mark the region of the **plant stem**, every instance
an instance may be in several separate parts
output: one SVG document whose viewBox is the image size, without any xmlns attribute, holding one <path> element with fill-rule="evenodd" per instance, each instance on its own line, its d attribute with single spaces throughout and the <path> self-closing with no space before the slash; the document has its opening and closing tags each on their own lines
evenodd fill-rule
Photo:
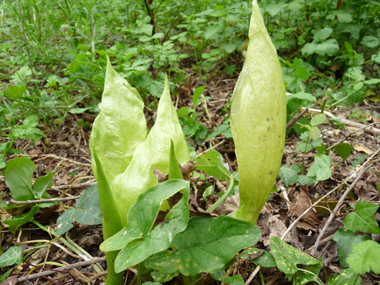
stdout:
<svg viewBox="0 0 380 285">
<path fill-rule="evenodd" d="M 137 281 L 137 285 L 141 285 L 141 281 L 143 268 L 143 264 L 142 262 L 138 264 L 138 270 Z"/>
<path fill-rule="evenodd" d="M 194 276 L 187 276 L 181 275 L 183 282 L 183 284 L 188 285 L 204 285 L 203 277 L 201 273 L 198 274 Z"/>
<path fill-rule="evenodd" d="M 31 59 L 29 48 L 27 41 L 26 35 L 25 33 L 23 21 L 22 10 L 20 0 L 18 0 L 19 12 L 20 21 L 21 25 L 21 29 L 24 40 L 25 43 L 28 56 L 29 64 L 31 71 L 31 72 L 34 78 L 34 73 L 32 64 Z"/>
</svg>

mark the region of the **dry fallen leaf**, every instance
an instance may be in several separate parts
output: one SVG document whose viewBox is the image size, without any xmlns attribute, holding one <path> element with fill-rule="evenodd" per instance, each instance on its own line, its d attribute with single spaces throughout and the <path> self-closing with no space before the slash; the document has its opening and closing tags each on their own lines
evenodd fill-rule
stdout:
<svg viewBox="0 0 380 285">
<path fill-rule="evenodd" d="M 368 148 L 364 145 L 360 143 L 357 143 L 353 145 L 353 147 L 356 151 L 360 152 L 364 152 L 370 155 L 371 154 L 374 152 Z"/>
<path fill-rule="evenodd" d="M 312 205 L 310 199 L 308 190 L 307 186 L 303 185 L 301 188 L 300 193 L 297 198 L 296 204 L 292 203 L 290 205 L 290 212 L 294 217 L 298 217 Z M 308 223 L 314 227 L 316 227 L 316 225 L 320 224 L 320 222 L 317 216 L 316 210 L 312 209 L 305 214 L 302 219 L 303 220 Z"/>
<path fill-rule="evenodd" d="M 280 220 L 280 215 L 274 215 L 268 218 L 268 227 L 270 230 L 270 238 L 274 236 L 281 238 L 285 232 L 286 232 L 287 228 L 282 220 Z M 292 242 L 292 239 L 290 231 L 284 238 L 283 241 L 290 243 Z M 265 242 L 264 240 L 264 244 L 265 246 Z M 268 241 L 269 243 L 269 238 Z"/>
</svg>

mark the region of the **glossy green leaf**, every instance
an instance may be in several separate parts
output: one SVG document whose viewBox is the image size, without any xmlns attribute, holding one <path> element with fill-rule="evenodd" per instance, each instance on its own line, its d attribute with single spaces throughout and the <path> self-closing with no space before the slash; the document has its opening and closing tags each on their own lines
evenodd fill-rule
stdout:
<svg viewBox="0 0 380 285">
<path fill-rule="evenodd" d="M 338 145 L 334 148 L 334 151 L 343 159 L 347 159 L 350 155 L 353 150 L 354 152 L 354 148 L 350 145 L 346 143 L 342 143 Z"/>
<path fill-rule="evenodd" d="M 243 68 L 235 87 L 232 99 L 231 112 L 231 128 L 235 144 L 240 178 L 239 188 L 240 200 L 240 206 L 233 216 L 255 223 L 262 207 L 269 195 L 280 169 L 284 146 L 286 127 L 286 97 L 283 74 L 275 49 L 269 36 L 256 0 L 252 2 L 252 13 L 249 31 L 249 44 Z"/>
<path fill-rule="evenodd" d="M 283 164 L 285 165 L 282 165 L 279 171 L 279 176 L 286 186 L 292 185 L 298 182 L 298 175 L 296 171 L 289 165 L 287 164 Z"/>
<path fill-rule="evenodd" d="M 173 141 L 175 156 L 178 162 L 182 165 L 189 160 L 188 148 L 174 107 L 171 98 L 169 91 L 169 85 L 166 77 L 164 91 L 159 103 L 157 113 L 157 118 L 155 124 L 144 142 L 137 147 L 132 160 L 127 169 L 122 173 L 116 176 L 111 185 L 112 192 L 115 198 L 118 211 L 120 213 L 124 226 L 126 226 L 126 217 L 129 210 L 140 194 L 158 182 L 153 172 L 154 166 L 164 174 L 169 174 L 170 140 Z"/>
<path fill-rule="evenodd" d="M 337 241 L 338 252 L 341 268 L 345 268 L 349 266 L 348 265 L 346 261 L 346 259 L 352 252 L 352 248 L 355 244 L 363 242 L 370 239 L 370 237 L 362 235 L 356 235 L 352 232 L 348 230 L 346 231 L 342 231 L 344 230 L 340 229 L 334 234 L 333 239 L 336 243 Z"/>
<path fill-rule="evenodd" d="M 319 274 L 321 269 L 322 263 L 323 258 L 321 258 L 319 263 L 307 267 L 303 269 L 298 271 L 294 280 L 295 280 L 295 284 L 300 285 L 310 284 L 310 283 L 314 281 L 321 285 L 324 285 L 320 281 L 318 277 Z"/>
<path fill-rule="evenodd" d="M 0 256 L 0 268 L 1 268 L 15 264 L 20 264 L 22 261 L 22 257 L 23 247 L 21 246 L 11 246 L 6 252 Z"/>
<path fill-rule="evenodd" d="M 171 246 L 176 251 L 166 251 L 156 254 L 148 259 L 145 263 L 146 266 L 165 274 L 176 274 L 179 272 L 186 276 L 193 276 L 201 272 L 207 272 L 222 269 L 233 257 L 239 250 L 256 244 L 261 234 L 258 228 L 250 223 L 245 221 L 239 220 L 226 216 L 222 216 L 215 218 L 200 216 L 190 218 L 188 226 L 185 231 L 176 235 Z"/>
<path fill-rule="evenodd" d="M 191 159 L 196 162 L 197 162 L 197 167 L 196 169 L 203 171 L 209 176 L 213 176 L 217 179 L 222 180 L 229 180 L 229 179 L 231 175 L 229 171 L 224 164 L 223 158 L 221 154 L 217 151 L 215 149 L 211 149 L 211 150 L 204 154 L 198 158 L 194 157 Z"/>
<path fill-rule="evenodd" d="M 35 164 L 27 157 L 19 157 L 8 161 L 4 175 L 5 177 L 5 181 L 11 192 L 14 199 L 17 201 L 33 200 L 34 196 L 31 185 L 32 181 L 33 173 L 35 168 Z"/>
<path fill-rule="evenodd" d="M 354 245 L 352 249 L 352 254 L 347 257 L 347 262 L 350 267 L 355 273 L 360 274 L 364 274 L 372 270 L 376 274 L 380 274 L 380 258 L 379 260 L 380 252 L 380 246 L 378 243 L 370 240 Z"/>
<path fill-rule="evenodd" d="M 57 234 L 60 235 L 66 232 L 73 227 L 71 223 L 76 222 L 86 225 L 92 225 L 101 224 L 102 220 L 102 216 L 101 212 L 97 185 L 93 185 L 86 190 L 79 198 L 74 209 L 70 209 L 62 214 L 57 221 Z"/>
<path fill-rule="evenodd" d="M 240 275 L 237 275 L 233 276 L 229 276 L 224 279 L 224 284 L 229 285 L 244 285 L 244 280 Z"/>
<path fill-rule="evenodd" d="M 264 251 L 264 253 L 257 258 L 253 259 L 250 260 L 250 261 L 259 265 L 262 267 L 276 267 L 276 263 L 274 258 L 273 258 L 272 254 L 266 251 Z M 252 248 L 245 250 L 240 256 L 244 258 L 244 257 L 248 257 L 249 254 L 256 254 L 260 252 L 260 249 L 258 248 Z"/>
<path fill-rule="evenodd" d="M 274 258 L 275 258 L 278 269 L 287 274 L 291 275 L 295 274 L 298 270 L 297 265 L 300 264 L 307 265 L 311 265 L 318 264 L 320 261 L 302 252 L 291 246 L 285 242 L 274 236 L 270 239 L 271 251 Z"/>
<path fill-rule="evenodd" d="M 158 252 L 161 252 L 169 248 L 175 236 L 186 229 L 189 219 L 189 207 L 188 203 L 189 195 L 189 182 L 182 180 L 169 180 L 169 181 L 159 184 L 149 189 L 142 194 L 143 198 L 139 199 L 137 203 L 140 203 L 141 207 L 132 207 L 129 216 L 131 219 L 140 216 L 136 223 L 129 219 L 127 228 L 132 227 L 137 228 L 137 225 L 144 224 L 150 226 L 149 233 L 145 233 L 143 228 L 139 227 L 144 234 L 139 239 L 132 242 L 122 249 L 118 255 L 115 262 L 115 271 L 120 272 L 127 268 L 138 264 L 142 262 L 150 256 Z M 141 210 L 149 211 L 153 212 L 158 209 L 162 201 L 159 203 L 156 197 L 168 198 L 167 195 L 161 196 L 164 192 L 174 194 L 184 188 L 186 188 L 182 198 L 167 215 L 163 223 L 157 226 L 152 231 L 153 224 L 155 220 L 154 216 L 141 215 Z M 150 192 L 152 195 L 144 195 L 146 192 Z"/>
<path fill-rule="evenodd" d="M 154 280 L 161 282 L 167 282 L 171 280 L 173 278 L 179 275 L 179 272 L 176 272 L 172 274 L 167 274 L 159 272 L 161 271 L 155 270 L 151 272 L 151 276 L 152 276 Z"/>
<path fill-rule="evenodd" d="M 321 124 L 325 122 L 326 118 L 326 115 L 324 114 L 317 114 L 319 115 L 315 115 L 310 122 L 311 126 L 316 126 Z"/>
<path fill-rule="evenodd" d="M 93 124 L 90 140 L 90 147 L 91 153 L 96 151 L 100 162 L 102 164 L 106 179 L 110 186 L 115 176 L 124 172 L 127 168 L 131 161 L 135 150 L 145 139 L 147 134 L 146 120 L 143 112 L 144 104 L 136 89 L 132 87 L 129 83 L 116 72 L 107 57 L 107 66 L 104 90 L 100 107 L 101 111 L 95 120 Z M 92 154 L 92 166 L 96 179 L 97 177 L 96 164 Z"/>
<path fill-rule="evenodd" d="M 352 269 L 348 268 L 349 269 L 342 270 L 340 274 L 335 275 L 331 275 L 328 279 L 326 285 L 343 285 L 354 284 L 355 280 L 357 283 L 357 284 L 361 284 L 362 278 L 355 273 Z"/>
<path fill-rule="evenodd" d="M 349 214 L 344 220 L 344 225 L 345 229 L 354 232 L 360 231 L 368 233 L 380 234 L 380 229 L 374 216 L 379 206 L 373 203 L 363 200 L 358 203 L 355 208 L 355 211 Z"/>
<path fill-rule="evenodd" d="M 17 215 L 18 216 L 13 216 L 12 219 L 6 220 L 1 220 L 3 223 L 8 224 L 10 230 L 12 230 L 18 228 L 31 221 L 34 219 L 34 215 L 37 213 L 40 208 L 39 206 L 33 206 L 29 211 L 23 214 Z"/>
<path fill-rule="evenodd" d="M 43 199 L 41 198 L 48 199 L 52 197 L 45 191 L 49 188 L 52 187 L 54 183 L 53 181 L 53 177 L 55 173 L 55 171 L 51 172 L 50 172 L 44 176 L 41 176 L 37 178 L 33 186 L 33 192 L 35 199 Z"/>
<path fill-rule="evenodd" d="M 314 162 L 310 168 L 308 168 L 308 171 L 307 176 L 310 177 L 315 177 L 319 181 L 325 180 L 331 177 L 332 173 L 331 166 L 331 156 L 319 154 L 317 154 L 316 156 L 315 154 Z"/>
<path fill-rule="evenodd" d="M 189 192 L 189 182 L 184 180 L 169 180 L 151 187 L 138 197 L 137 201 L 132 206 L 128 214 L 128 226 L 125 227 L 116 234 L 103 242 L 100 246 L 101 251 L 112 251 L 121 249 L 134 240 L 145 237 L 152 229 L 160 208 L 162 201 L 173 195 L 182 189 L 188 189 L 185 191 Z M 178 214 L 175 206 L 171 213 L 168 217 L 172 217 L 173 214 Z M 188 217 L 183 217 L 181 223 L 182 221 L 187 224 Z M 176 224 L 176 221 L 171 222 Z"/>
</svg>

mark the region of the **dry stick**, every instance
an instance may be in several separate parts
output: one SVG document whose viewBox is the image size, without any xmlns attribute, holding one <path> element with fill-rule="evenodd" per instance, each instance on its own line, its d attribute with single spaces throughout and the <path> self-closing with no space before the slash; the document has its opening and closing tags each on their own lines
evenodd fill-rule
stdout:
<svg viewBox="0 0 380 285">
<path fill-rule="evenodd" d="M 209 151 L 216 148 L 225 142 L 225 139 L 221 140 L 220 142 L 208 149 L 207 149 L 199 154 L 198 156 L 201 156 L 205 154 Z"/>
<path fill-rule="evenodd" d="M 344 185 L 346 182 L 344 181 L 336 187 L 328 192 L 313 204 L 300 215 L 288 228 L 282 236 L 281 239 L 282 241 L 286 236 L 298 222 L 303 217 L 312 209 L 316 206 L 324 199 Z M 380 149 L 379 148 L 372 156 L 356 171 L 350 176 L 345 180 L 348 181 L 351 179 L 364 168 L 369 161 L 380 151 Z M 259 264 L 253 273 L 252 271 L 252 273 L 248 280 L 252 280 L 260 269 L 260 268 Z M 249 284 L 250 283 L 246 282 L 245 285 Z"/>
<path fill-rule="evenodd" d="M 17 282 L 22 282 L 28 280 L 37 278 L 43 276 L 45 276 L 53 274 L 57 272 L 63 271 L 79 267 L 90 265 L 95 263 L 102 262 L 106 260 L 106 257 L 101 257 L 103 258 L 98 258 L 91 260 L 80 262 L 63 267 L 58 268 L 53 270 L 44 271 L 39 273 L 33 274 L 19 278 L 18 278 Z"/>
<path fill-rule="evenodd" d="M 339 119 L 341 121 L 345 124 L 351 126 L 359 128 L 364 128 L 364 132 L 366 132 L 375 135 L 380 135 L 380 129 L 372 127 L 373 128 L 368 128 L 367 125 L 362 124 L 353 122 L 349 120 L 345 119 L 338 118 L 331 113 L 326 111 L 324 111 L 324 115 L 325 113 L 328 117 L 333 118 Z M 317 109 L 309 109 L 310 112 L 316 112 L 321 113 L 321 110 Z"/>
<path fill-rule="evenodd" d="M 55 154 L 48 154 L 44 155 L 21 155 L 19 156 L 34 157 L 41 157 L 36 160 L 38 161 L 45 158 L 51 158 L 64 161 L 70 162 L 70 163 L 82 166 L 91 167 L 91 164 L 88 164 L 79 162 L 66 158 L 54 155 Z"/>
<path fill-rule="evenodd" d="M 348 181 L 355 177 L 369 162 L 380 150 L 379 148 L 362 166 L 344 181 L 333 189 L 331 190 L 323 196 L 313 204 L 307 209 L 290 225 L 281 238 L 282 239 L 284 238 L 297 223 L 300 219 L 306 215 L 310 210 L 316 206 L 324 199 L 334 192 L 336 191 L 345 184 L 346 184 L 346 181 Z"/>
<path fill-rule="evenodd" d="M 314 247 L 311 253 L 311 255 L 315 255 L 315 253 L 324 234 L 330 224 L 336 215 L 339 209 L 342 205 L 343 204 L 345 199 L 349 193 L 359 181 L 367 170 L 371 167 L 369 165 L 359 174 L 351 185 L 346 190 L 342 196 L 339 200 L 334 210 L 325 224 L 316 241 L 313 247 Z"/>
<path fill-rule="evenodd" d="M 342 139 L 341 139 L 336 143 L 335 143 L 329 147 L 325 149 L 327 150 L 326 151 L 334 148 L 338 145 L 343 142 L 348 138 L 358 132 L 365 129 L 366 128 L 368 128 L 370 126 L 375 124 L 376 123 L 371 123 L 373 124 L 366 125 L 363 127 L 354 131 L 354 132 L 349 133 L 347 136 Z"/>
<path fill-rule="evenodd" d="M 71 196 L 73 197 L 57 198 L 45 199 L 35 200 L 17 201 L 16 201 L 12 199 L 9 201 L 5 201 L 6 205 L 15 204 L 15 205 L 28 204 L 44 203 L 49 202 L 57 202 L 73 200 L 77 199 L 81 196 Z"/>
<path fill-rule="evenodd" d="M 301 118 L 305 113 L 309 111 L 309 109 L 307 108 L 303 110 L 298 114 L 292 118 L 286 126 L 286 129 L 290 128 L 293 124 L 297 122 L 299 118 Z"/>
</svg>

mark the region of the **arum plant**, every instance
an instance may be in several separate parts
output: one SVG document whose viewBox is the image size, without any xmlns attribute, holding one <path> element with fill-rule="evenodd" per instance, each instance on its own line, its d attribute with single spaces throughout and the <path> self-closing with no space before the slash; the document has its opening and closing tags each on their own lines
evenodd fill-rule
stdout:
<svg viewBox="0 0 380 285">
<path fill-rule="evenodd" d="M 239 186 L 240 204 L 238 210 L 234 213 L 234 217 L 256 223 L 259 214 L 272 189 L 280 167 L 283 153 L 286 127 L 286 96 L 283 75 L 276 51 L 269 36 L 256 0 L 252 4 L 252 13 L 249 31 L 249 43 L 243 69 L 240 74 L 233 93 L 231 109 L 231 127 L 239 169 Z"/>
<path fill-rule="evenodd" d="M 127 224 L 127 215 L 132 205 L 144 191 L 158 183 L 153 171 L 155 167 L 164 174 L 169 173 L 169 161 L 171 146 L 179 163 L 184 164 L 189 160 L 188 149 L 173 105 L 170 97 L 168 81 L 165 81 L 165 87 L 158 107 L 156 123 L 147 135 L 146 119 L 143 112 L 144 104 L 136 89 L 135 89 L 113 69 L 108 58 L 107 61 L 107 69 L 100 113 L 94 122 L 90 140 L 90 148 L 92 156 L 92 168 L 98 183 L 98 189 L 101 209 L 103 216 L 103 234 L 105 240 L 115 234 Z M 118 251 L 107 252 L 108 276 L 107 284 L 122 284 L 122 274 L 116 274 L 114 270 L 114 262 Z"/>
</svg>

